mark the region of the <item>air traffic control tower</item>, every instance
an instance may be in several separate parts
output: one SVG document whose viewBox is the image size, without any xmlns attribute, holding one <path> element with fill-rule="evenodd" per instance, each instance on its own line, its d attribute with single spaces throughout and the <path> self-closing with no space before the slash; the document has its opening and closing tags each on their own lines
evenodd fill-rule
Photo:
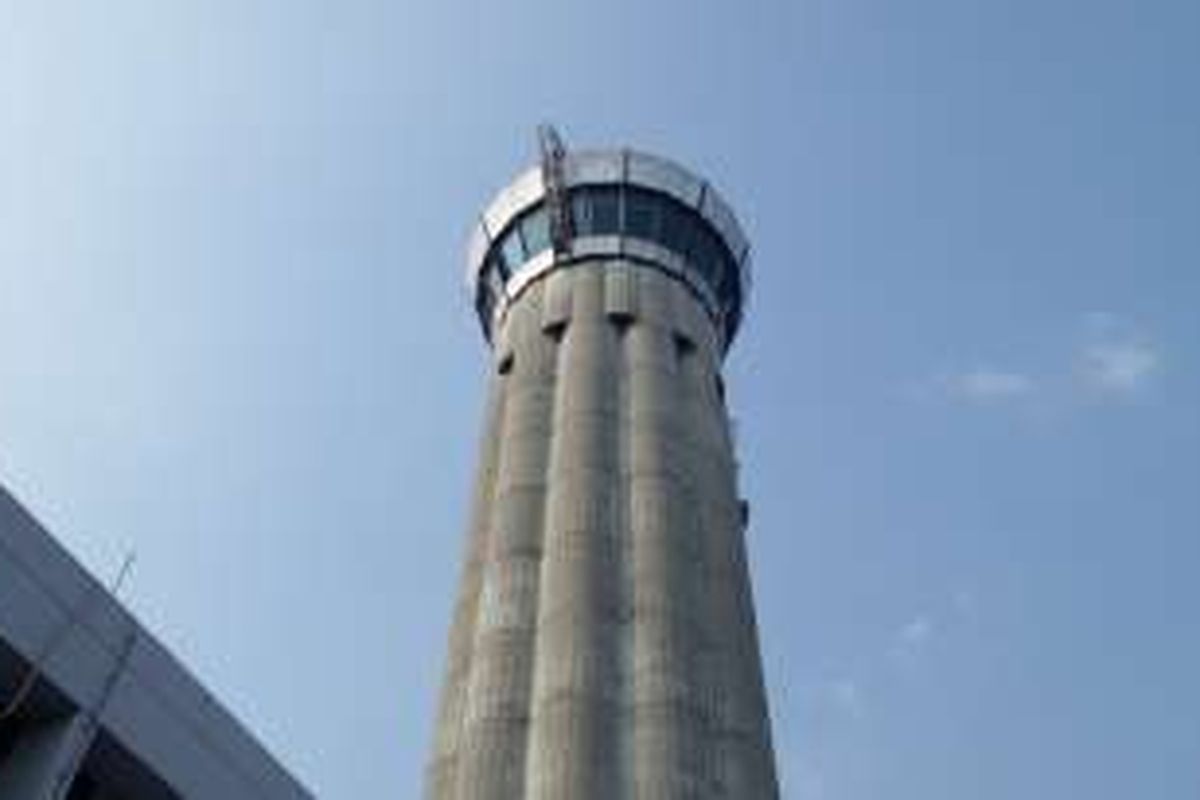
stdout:
<svg viewBox="0 0 1200 800">
<path fill-rule="evenodd" d="M 427 800 L 776 800 L 778 793 L 744 538 L 748 513 L 737 492 L 735 462 L 721 376 L 722 361 L 738 330 L 747 293 L 748 244 L 731 210 L 709 183 L 668 160 L 628 150 L 565 153 L 553 130 L 542 129 L 542 161 L 499 194 L 476 224 L 469 245 L 469 276 L 482 329 L 493 350 L 493 367 L 464 567 L 450 636 L 449 655 L 425 794 Z"/>
</svg>

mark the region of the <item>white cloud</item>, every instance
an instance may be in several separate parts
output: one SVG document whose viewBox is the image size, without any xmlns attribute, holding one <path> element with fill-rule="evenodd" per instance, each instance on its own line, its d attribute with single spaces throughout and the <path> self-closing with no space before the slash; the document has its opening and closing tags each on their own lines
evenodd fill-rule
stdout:
<svg viewBox="0 0 1200 800">
<path fill-rule="evenodd" d="M 1136 391 L 1146 383 L 1160 367 L 1161 357 L 1157 350 L 1146 341 L 1111 341 L 1091 344 L 1085 347 L 1081 355 L 1082 376 L 1087 385 L 1100 391 L 1119 394 L 1128 394 Z"/>
<path fill-rule="evenodd" d="M 1129 395 L 1142 389 L 1161 368 L 1162 358 L 1159 347 L 1131 321 L 1111 312 L 1100 311 L 1084 315 L 1084 339 L 1079 347 L 1076 358 L 1077 366 L 1076 376 L 1087 389 L 1110 395 Z"/>
<path fill-rule="evenodd" d="M 935 625 L 932 618 L 924 614 L 919 614 L 898 628 L 894 635 L 889 651 L 891 658 L 903 666 L 914 666 L 936 632 Z"/>
<path fill-rule="evenodd" d="M 918 399 L 937 397 L 983 406 L 1020 406 L 1024 408 L 1054 408 L 1079 400 L 1080 388 L 1104 398 L 1116 398 L 1135 394 L 1144 389 L 1164 367 L 1161 347 L 1129 320 L 1109 312 L 1093 312 L 1082 316 L 1081 336 L 1066 358 L 1048 366 L 1043 373 L 1034 373 L 1021 368 L 999 367 L 984 363 L 969 369 L 950 371 L 922 384 L 915 385 L 911 394 Z"/>
<path fill-rule="evenodd" d="M 1019 372 L 988 367 L 979 367 L 951 378 L 951 388 L 960 396 L 971 400 L 987 402 L 1009 400 L 1025 396 L 1033 392 L 1035 388 L 1035 381 L 1029 376 Z"/>
<path fill-rule="evenodd" d="M 932 634 L 933 630 L 932 622 L 927 616 L 919 615 L 902 627 L 898 633 L 899 641 L 908 647 L 920 647 L 927 641 Z"/>
</svg>

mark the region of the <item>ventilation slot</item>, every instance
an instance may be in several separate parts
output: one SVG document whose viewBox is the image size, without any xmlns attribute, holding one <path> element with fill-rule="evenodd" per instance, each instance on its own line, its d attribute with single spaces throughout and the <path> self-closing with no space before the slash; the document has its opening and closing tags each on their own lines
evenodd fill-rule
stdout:
<svg viewBox="0 0 1200 800">
<path fill-rule="evenodd" d="M 508 351 L 501 354 L 497 362 L 497 371 L 499 375 L 508 375 L 513 369 L 515 357 L 513 351 Z"/>
<path fill-rule="evenodd" d="M 693 355 L 696 350 L 696 345 L 693 339 L 685 334 L 677 331 L 673 335 L 674 344 L 677 357 L 681 359 Z"/>
<path fill-rule="evenodd" d="M 608 318 L 619 326 L 625 326 L 633 321 L 636 313 L 635 298 L 635 277 L 630 267 L 620 266 L 614 266 L 605 271 L 605 288 L 604 293 L 605 313 Z"/>
</svg>

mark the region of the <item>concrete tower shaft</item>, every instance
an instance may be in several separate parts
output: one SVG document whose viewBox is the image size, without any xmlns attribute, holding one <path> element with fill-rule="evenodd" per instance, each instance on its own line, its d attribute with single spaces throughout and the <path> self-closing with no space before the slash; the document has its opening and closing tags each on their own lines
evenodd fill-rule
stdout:
<svg viewBox="0 0 1200 800">
<path fill-rule="evenodd" d="M 722 268 L 740 269 L 715 229 L 707 243 L 694 244 L 696 232 L 670 232 L 668 243 L 693 241 L 695 259 L 713 259 L 703 272 L 685 260 L 672 264 L 631 253 L 627 226 L 598 234 L 614 252 L 581 253 L 542 268 L 537 247 L 526 247 L 492 300 L 480 303 L 481 319 L 493 345 L 494 364 L 464 570 L 450 638 L 450 650 L 426 792 L 428 800 L 774 800 L 778 795 L 743 534 L 744 518 L 720 376 L 721 359 L 734 327 L 721 297 Z M 617 226 L 626 226 L 639 198 L 617 191 Z M 608 223 L 589 223 L 587 203 L 578 203 L 577 243 Z M 520 230 L 532 211 L 515 211 L 501 230 Z M 507 243 L 503 234 L 480 257 L 494 259 Z M 520 242 L 541 243 L 532 223 Z M 656 210 L 659 232 L 674 222 Z"/>
</svg>

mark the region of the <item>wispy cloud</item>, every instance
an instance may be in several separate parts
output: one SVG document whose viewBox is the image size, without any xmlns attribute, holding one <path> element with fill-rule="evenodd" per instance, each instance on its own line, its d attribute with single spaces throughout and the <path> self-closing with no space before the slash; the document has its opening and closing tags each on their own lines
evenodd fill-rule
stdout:
<svg viewBox="0 0 1200 800">
<path fill-rule="evenodd" d="M 921 613 L 913 617 L 898 628 L 895 633 L 889 649 L 889 654 L 892 659 L 906 666 L 911 666 L 915 664 L 932 639 L 936 632 L 934 620 L 928 615 Z"/>
<path fill-rule="evenodd" d="M 916 390 L 917 397 L 939 397 L 970 405 L 1009 406 L 1037 401 L 1039 406 L 1068 404 L 1079 398 L 1081 388 L 1093 396 L 1116 398 L 1135 394 L 1147 387 L 1163 367 L 1162 347 L 1128 320 L 1108 312 L 1095 312 L 1083 316 L 1083 335 L 1066 359 L 1039 372 L 1013 366 L 981 365 L 943 373 Z"/>
<path fill-rule="evenodd" d="M 821 700 L 840 715 L 853 720 L 859 720 L 865 717 L 868 711 L 868 699 L 863 680 L 874 681 L 889 669 L 888 660 L 892 669 L 898 666 L 907 668 L 915 666 L 933 638 L 938 632 L 938 626 L 932 616 L 924 613 L 918 613 L 896 628 L 884 648 L 868 658 L 855 671 L 840 676 L 824 685 L 821 692 Z"/>
<path fill-rule="evenodd" d="M 989 367 L 978 367 L 960 374 L 947 377 L 948 385 L 953 393 L 965 399 L 982 402 L 994 402 L 1011 400 L 1029 395 L 1036 389 L 1035 381 L 1030 376 L 1020 372 Z"/>
<path fill-rule="evenodd" d="M 1137 391 L 1146 384 L 1160 367 L 1161 357 L 1158 351 L 1152 344 L 1142 341 L 1112 341 L 1092 344 L 1086 347 L 1081 354 L 1081 373 L 1088 386 L 1103 392 L 1127 394 Z"/>
<path fill-rule="evenodd" d="M 915 674 L 913 670 L 937 666 L 928 657 L 931 646 L 940 639 L 950 640 L 956 629 L 976 620 L 975 592 L 964 586 L 952 594 L 948 593 L 935 608 L 918 609 L 899 619 L 893 627 L 884 629 L 859 656 L 823 680 L 803 688 L 805 707 L 803 715 L 812 722 L 803 737 L 781 751 L 790 754 L 786 760 L 785 783 L 789 798 L 795 796 L 799 800 L 820 800 L 837 795 L 840 775 L 825 762 L 821 743 L 832 732 L 862 730 L 875 718 L 883 718 L 896 710 L 889 696 L 902 686 L 900 681 Z"/>
<path fill-rule="evenodd" d="M 901 643 L 908 647 L 916 648 L 924 645 L 933 633 L 933 624 L 929 617 L 922 615 L 918 615 L 899 629 L 898 638 Z"/>
</svg>

